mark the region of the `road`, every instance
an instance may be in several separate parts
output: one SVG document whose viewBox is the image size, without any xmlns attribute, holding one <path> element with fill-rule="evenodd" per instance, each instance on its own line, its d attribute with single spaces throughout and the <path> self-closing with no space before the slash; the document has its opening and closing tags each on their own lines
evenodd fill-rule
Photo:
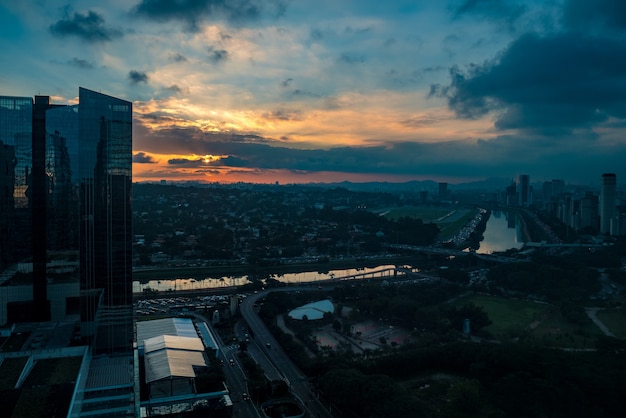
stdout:
<svg viewBox="0 0 626 418">
<path fill-rule="evenodd" d="M 241 313 L 249 328 L 258 346 L 262 348 L 269 359 L 284 377 L 288 384 L 293 395 L 300 399 L 310 417 L 329 418 L 333 416 L 328 410 L 315 396 L 309 384 L 307 376 L 303 374 L 279 345 L 276 340 L 254 310 L 254 304 L 269 293 L 273 291 L 308 291 L 313 290 L 309 287 L 291 287 L 263 291 L 247 297 L 240 306 Z"/>
<path fill-rule="evenodd" d="M 243 393 L 248 393 L 247 380 L 244 370 L 240 364 L 236 355 L 237 348 L 235 344 L 225 345 L 218 334 L 212 327 L 210 321 L 205 317 L 197 313 L 193 313 L 197 321 L 205 322 L 209 328 L 218 345 L 219 359 L 223 361 L 223 369 L 230 396 L 233 403 L 233 417 L 242 418 L 260 418 L 261 416 L 251 399 L 243 400 Z M 234 360 L 232 366 L 230 360 Z"/>
</svg>

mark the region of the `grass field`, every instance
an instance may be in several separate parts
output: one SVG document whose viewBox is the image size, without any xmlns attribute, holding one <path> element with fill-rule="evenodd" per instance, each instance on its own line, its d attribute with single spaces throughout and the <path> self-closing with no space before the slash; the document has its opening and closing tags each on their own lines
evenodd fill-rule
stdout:
<svg viewBox="0 0 626 418">
<path fill-rule="evenodd" d="M 396 220 L 402 217 L 407 217 L 421 219 L 425 223 L 433 222 L 442 217 L 450 213 L 451 209 L 429 207 L 427 206 L 406 206 L 402 207 L 397 207 L 387 208 L 376 212 L 383 214 L 388 220 Z"/>
<path fill-rule="evenodd" d="M 572 324 L 562 316 L 558 307 L 554 305 L 487 295 L 467 295 L 453 302 L 453 306 L 461 306 L 465 304 L 472 303 L 483 308 L 493 323 L 484 329 L 496 339 L 507 340 L 520 338 L 532 343 L 557 347 L 580 348 L 592 348 L 596 338 L 603 334 L 588 317 L 580 324 Z"/>
<path fill-rule="evenodd" d="M 474 209 L 472 210 L 466 210 L 459 216 L 453 216 L 449 218 L 449 221 L 445 220 L 437 224 L 439 225 L 440 231 L 440 236 L 443 241 L 450 238 L 459 232 L 460 229 L 471 219 L 478 213 L 478 209 Z"/>
<path fill-rule="evenodd" d="M 597 316 L 600 321 L 604 323 L 613 334 L 618 338 L 626 338 L 626 309 L 622 308 L 612 309 L 606 309 L 598 311 Z"/>
<path fill-rule="evenodd" d="M 440 236 L 442 240 L 449 239 L 454 235 L 471 219 L 476 215 L 478 209 L 463 209 L 441 208 L 426 206 L 407 206 L 403 207 L 392 207 L 377 211 L 379 213 L 383 215 L 390 220 L 396 220 L 402 217 L 408 217 L 420 219 L 425 223 L 436 223 L 440 229 Z"/>
</svg>

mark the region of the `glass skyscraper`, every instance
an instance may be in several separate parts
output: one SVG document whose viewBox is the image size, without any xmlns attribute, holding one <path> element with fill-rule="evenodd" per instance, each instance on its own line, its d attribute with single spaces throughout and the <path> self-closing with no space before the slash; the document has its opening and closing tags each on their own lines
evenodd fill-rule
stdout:
<svg viewBox="0 0 626 418">
<path fill-rule="evenodd" d="M 80 315 L 81 338 L 92 343 L 95 353 L 132 352 L 133 329 L 132 316 L 131 224 L 132 142 L 132 103 L 86 89 L 79 88 L 79 105 L 52 105 L 47 96 L 25 97 L 0 96 L 0 325 L 14 322 L 56 320 L 63 316 Z M 59 295 L 56 285 L 74 283 L 77 291 Z"/>
</svg>

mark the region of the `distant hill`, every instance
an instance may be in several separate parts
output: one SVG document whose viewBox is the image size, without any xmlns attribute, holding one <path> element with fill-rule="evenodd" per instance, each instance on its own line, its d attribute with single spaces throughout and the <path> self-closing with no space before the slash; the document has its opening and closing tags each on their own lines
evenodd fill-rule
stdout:
<svg viewBox="0 0 626 418">
<path fill-rule="evenodd" d="M 332 183 L 309 183 L 310 186 L 332 188 L 344 188 L 351 191 L 374 192 L 398 192 L 409 191 L 414 192 L 426 190 L 435 192 L 438 191 L 438 182 L 429 180 L 423 181 L 411 181 L 402 183 L 382 182 L 375 182 L 355 183 L 347 181 Z M 456 184 L 448 183 L 448 189 L 452 191 L 457 190 L 484 190 L 488 191 L 501 190 L 510 185 L 512 180 L 504 178 L 490 178 L 482 180 Z"/>
</svg>

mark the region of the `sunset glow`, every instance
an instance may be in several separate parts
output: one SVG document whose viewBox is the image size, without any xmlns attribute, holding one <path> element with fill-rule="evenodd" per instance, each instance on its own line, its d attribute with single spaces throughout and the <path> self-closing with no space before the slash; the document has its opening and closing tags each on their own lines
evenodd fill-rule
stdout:
<svg viewBox="0 0 626 418">
<path fill-rule="evenodd" d="M 314 3 L 253 0 L 246 2 L 183 1 L 174 8 L 162 0 L 111 1 L 97 7 L 87 0 L 65 3 L 58 0 L 35 5 L 30 1 L 0 4 L 0 42 L 4 55 L 15 59 L 4 63 L 0 83 L 4 95 L 31 93 L 50 95 L 55 103 L 75 103 L 79 85 L 134 102 L 134 173 L 136 181 L 150 180 L 241 181 L 267 182 L 350 181 L 513 177 L 522 172 L 532 173 L 534 179 L 568 178 L 582 180 L 608 170 L 626 176 L 626 137 L 623 133 L 626 103 L 626 48 L 622 26 L 611 17 L 621 14 L 610 1 L 583 13 L 587 0 L 557 2 L 463 1 L 386 2 L 368 1 L 341 3 L 323 0 Z"/>
</svg>

